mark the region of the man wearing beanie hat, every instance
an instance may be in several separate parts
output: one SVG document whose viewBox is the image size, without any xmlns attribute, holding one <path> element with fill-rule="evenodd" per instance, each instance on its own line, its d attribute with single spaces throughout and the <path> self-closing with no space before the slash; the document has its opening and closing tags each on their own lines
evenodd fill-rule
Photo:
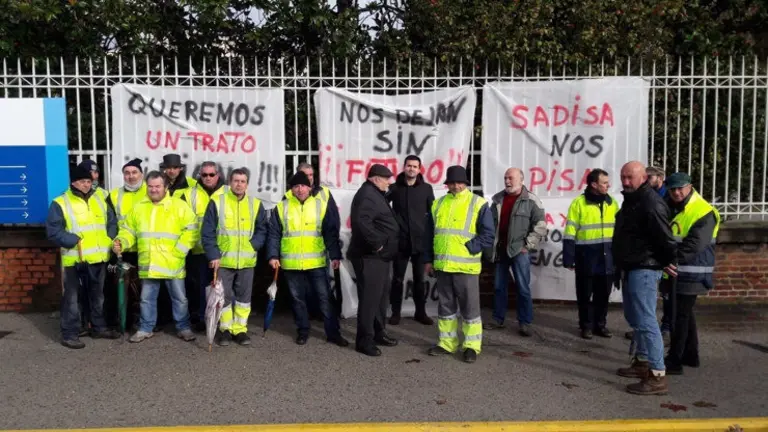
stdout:
<svg viewBox="0 0 768 432">
<path fill-rule="evenodd" d="M 386 334 L 385 329 L 391 279 L 391 263 L 398 255 L 399 227 L 394 212 L 390 207 L 385 197 L 393 173 L 382 164 L 373 164 L 368 172 L 367 181 L 363 183 L 355 195 L 351 204 L 351 228 L 352 234 L 347 254 L 353 266 L 356 278 L 358 298 L 356 351 L 369 356 L 380 356 L 381 352 L 377 345 L 395 346 L 398 342 Z"/>
<path fill-rule="evenodd" d="M 108 197 L 108 192 L 101 186 L 99 182 L 100 176 L 100 171 L 97 164 L 93 161 L 89 159 L 84 159 L 78 166 L 82 168 L 89 172 L 92 179 L 92 189 L 98 194 L 106 201 Z"/>
<path fill-rule="evenodd" d="M 463 361 L 473 363 L 481 351 L 482 339 L 482 327 L 479 288 L 479 277 L 482 267 L 482 250 L 493 245 L 494 237 L 493 221 L 485 199 L 467 189 L 469 182 L 463 166 L 452 166 L 447 169 L 446 182 L 449 193 L 434 202 L 428 215 L 425 233 L 425 274 L 435 273 L 437 278 L 439 339 L 437 344 L 428 350 L 430 356 L 453 354 L 459 349 L 458 326 L 458 312 L 462 313 Z"/>
<path fill-rule="evenodd" d="M 122 170 L 124 185 L 111 190 L 109 194 L 109 200 L 114 209 L 118 222 L 118 232 L 121 225 L 136 203 L 140 200 L 146 198 L 146 185 L 144 181 L 144 174 L 141 166 L 142 160 L 136 157 L 123 165 Z M 138 249 L 134 244 L 132 247 L 122 251 L 122 260 L 133 266 L 126 274 L 129 279 L 138 279 Z M 138 294 L 130 290 L 126 290 L 127 304 L 129 308 L 127 328 L 138 322 L 139 312 L 138 304 L 139 300 Z M 106 289 L 105 294 L 105 308 L 108 312 L 107 317 L 108 321 L 116 317 L 117 307 L 116 286 L 113 280 L 114 289 Z M 130 282 L 125 285 L 130 286 Z"/>
<path fill-rule="evenodd" d="M 61 305 L 61 319 L 62 345 L 74 349 L 84 348 L 85 344 L 79 340 L 81 318 L 78 298 L 83 290 L 89 299 L 90 321 L 92 326 L 91 337 L 114 339 L 121 337 L 118 333 L 107 329 L 103 311 L 104 295 L 103 291 L 106 272 L 106 264 L 110 257 L 110 245 L 117 232 L 117 221 L 112 207 L 98 194 L 93 192 L 91 173 L 79 165 L 70 170 L 71 185 L 69 189 L 51 203 L 46 223 L 47 238 L 60 247 L 63 267 L 64 288 Z M 84 283 L 81 288 L 81 277 Z"/>
<path fill-rule="evenodd" d="M 324 319 L 325 334 L 328 342 L 344 347 L 348 346 L 349 342 L 341 336 L 337 312 L 331 298 L 330 286 L 327 281 L 326 256 L 330 256 L 332 269 L 338 269 L 342 258 L 339 237 L 340 224 L 338 212 L 329 211 L 328 201 L 311 193 L 311 183 L 307 175 L 302 171 L 298 171 L 290 179 L 291 194 L 287 196 L 273 209 L 267 244 L 267 254 L 270 266 L 275 269 L 282 268 L 291 293 L 294 316 L 297 328 L 296 344 L 301 345 L 307 344 L 310 329 L 307 302 L 309 292 L 314 292 Z"/>
</svg>

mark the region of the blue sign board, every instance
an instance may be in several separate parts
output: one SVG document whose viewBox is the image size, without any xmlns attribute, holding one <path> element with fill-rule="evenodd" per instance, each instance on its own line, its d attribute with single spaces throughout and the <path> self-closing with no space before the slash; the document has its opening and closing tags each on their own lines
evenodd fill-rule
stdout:
<svg viewBox="0 0 768 432">
<path fill-rule="evenodd" d="M 66 106 L 63 98 L 32 98 L 28 99 L 0 99 L 0 181 L 0 224 L 44 224 L 49 206 L 52 200 L 65 191 L 69 183 L 66 116 Z"/>
</svg>

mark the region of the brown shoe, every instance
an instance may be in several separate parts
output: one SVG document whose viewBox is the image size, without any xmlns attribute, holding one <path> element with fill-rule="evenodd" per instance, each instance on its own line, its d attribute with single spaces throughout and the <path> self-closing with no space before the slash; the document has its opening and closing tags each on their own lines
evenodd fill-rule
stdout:
<svg viewBox="0 0 768 432">
<path fill-rule="evenodd" d="M 638 383 L 627 385 L 626 388 L 627 392 L 638 395 L 666 395 L 668 392 L 668 384 L 666 376 L 655 376 L 652 371 L 649 370 L 646 376 Z"/>
<path fill-rule="evenodd" d="M 619 376 L 631 378 L 644 378 L 647 376 L 649 369 L 649 363 L 646 361 L 640 361 L 635 358 L 632 362 L 630 366 L 626 368 L 621 368 L 616 371 Z"/>
</svg>

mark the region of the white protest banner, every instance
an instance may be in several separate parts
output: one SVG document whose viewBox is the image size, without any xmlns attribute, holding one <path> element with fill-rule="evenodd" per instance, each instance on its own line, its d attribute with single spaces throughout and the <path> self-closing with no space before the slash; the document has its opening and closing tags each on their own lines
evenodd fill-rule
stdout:
<svg viewBox="0 0 768 432">
<path fill-rule="evenodd" d="M 607 170 L 613 179 L 611 191 L 616 192 L 621 188 L 618 179 L 621 166 L 628 161 L 637 160 L 646 164 L 648 149 L 649 82 L 640 77 L 610 77 L 596 79 L 522 82 L 492 82 L 485 85 L 483 90 L 482 143 L 482 183 L 485 194 L 492 194 L 504 189 L 503 174 L 508 167 L 517 167 L 522 169 L 529 189 L 540 197 L 576 196 L 584 189 L 588 172 L 595 167 Z"/>
<path fill-rule="evenodd" d="M 342 246 L 342 254 L 344 258 L 341 263 L 340 272 L 342 295 L 342 317 L 347 318 L 356 317 L 358 302 L 356 279 L 353 267 L 350 261 L 346 259 L 346 254 L 351 237 L 351 226 L 350 217 L 352 201 L 357 190 L 343 189 L 330 189 L 339 209 L 341 223 L 340 238 Z M 412 266 L 409 262 L 404 279 L 403 297 L 401 312 L 401 317 L 412 317 L 415 313 L 415 305 L 413 299 L 413 287 Z M 436 288 L 436 279 L 425 275 L 426 293 L 427 297 L 426 306 L 426 311 L 429 316 L 437 316 L 438 298 Z M 442 197 L 448 191 L 440 189 L 435 191 L 436 198 Z M 391 267 L 390 276 L 382 275 L 382 277 L 391 277 Z M 391 308 L 388 312 L 391 316 Z"/>
<path fill-rule="evenodd" d="M 323 184 L 330 187 L 356 190 L 365 180 L 367 172 L 371 165 L 378 163 L 386 166 L 397 176 L 407 155 L 418 155 L 421 159 L 424 178 L 429 184 L 442 186 L 447 168 L 453 165 L 466 166 L 474 118 L 476 94 L 471 85 L 435 91 L 397 95 L 385 95 L 365 93 L 356 93 L 334 88 L 319 89 L 314 96 L 319 139 L 319 176 Z"/>
<path fill-rule="evenodd" d="M 563 267 L 563 240 L 568 211 L 572 198 L 541 198 L 545 209 L 548 233 L 545 239 L 540 243 L 536 249 L 529 251 L 531 264 L 531 283 L 532 297 L 536 299 L 565 300 L 576 301 L 575 276 L 574 272 Z M 621 292 L 613 287 L 609 301 L 614 302 L 622 302 Z"/>
<path fill-rule="evenodd" d="M 196 177 L 201 163 L 205 161 L 215 161 L 226 178 L 234 168 L 247 167 L 251 173 L 248 193 L 264 201 L 265 207 L 270 208 L 281 199 L 285 191 L 284 93 L 282 89 L 260 88 L 168 87 L 126 84 L 120 83 L 111 88 L 113 123 L 112 188 L 123 183 L 121 169 L 126 162 L 134 158 L 142 158 L 146 170 L 158 169 L 164 155 L 170 153 L 180 154 L 188 176 Z"/>
</svg>

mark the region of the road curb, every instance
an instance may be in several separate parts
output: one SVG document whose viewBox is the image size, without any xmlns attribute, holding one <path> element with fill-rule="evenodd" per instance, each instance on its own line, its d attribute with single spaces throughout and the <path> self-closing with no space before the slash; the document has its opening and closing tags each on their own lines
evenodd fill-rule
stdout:
<svg viewBox="0 0 768 432">
<path fill-rule="evenodd" d="M 56 429 L 24 430 L 24 432 L 63 432 L 67 431 L 110 432 L 118 431 L 155 432 L 288 432 L 294 431 L 309 432 L 333 432 L 337 431 L 354 432 L 407 431 L 430 432 L 540 432 L 665 432 L 673 431 L 698 432 L 768 432 L 768 417 L 755 417 L 751 418 L 727 418 L 664 420 L 645 420 L 641 419 L 627 420 L 521 422 L 456 422 L 434 423 L 346 423 L 324 424 L 287 424 L 196 426 L 77 429 Z"/>
</svg>

